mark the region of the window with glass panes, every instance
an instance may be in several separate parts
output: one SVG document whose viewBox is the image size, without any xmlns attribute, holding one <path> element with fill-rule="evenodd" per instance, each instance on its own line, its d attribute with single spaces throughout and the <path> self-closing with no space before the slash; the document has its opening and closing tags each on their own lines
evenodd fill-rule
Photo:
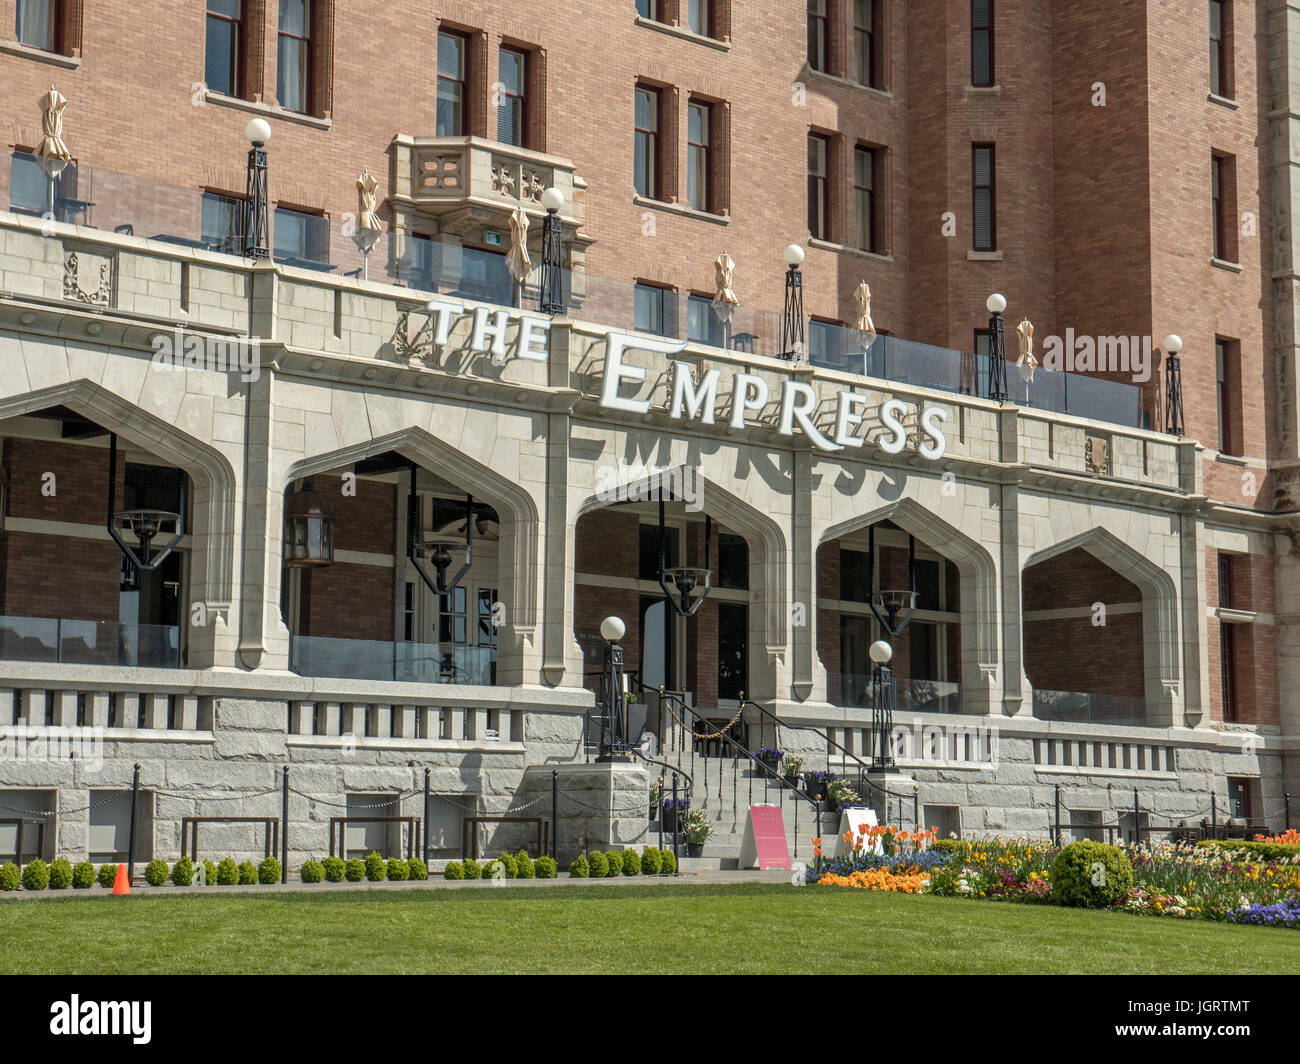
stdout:
<svg viewBox="0 0 1300 1064">
<path fill-rule="evenodd" d="M 59 0 L 17 0 L 16 11 L 15 31 L 18 42 L 28 47 L 48 52 L 56 51 L 59 43 L 58 22 L 61 13 Z"/>
<path fill-rule="evenodd" d="M 808 223 L 810 234 L 815 238 L 828 240 L 829 224 L 828 177 L 829 137 L 811 133 L 808 140 Z"/>
<path fill-rule="evenodd" d="M 442 643 L 466 644 L 468 636 L 468 591 L 463 585 L 459 585 L 444 593 L 438 595 L 439 608 L 438 641 Z"/>
<path fill-rule="evenodd" d="M 1231 350 L 1228 341 L 1215 339 L 1216 395 L 1218 415 L 1218 449 L 1224 453 L 1232 453 L 1233 432 L 1234 428 L 1231 412 L 1230 389 L 1230 368 Z"/>
<path fill-rule="evenodd" d="M 718 681 L 717 698 L 732 700 L 739 699 L 747 688 L 747 644 L 749 616 L 749 606 L 745 603 L 719 601 L 717 608 L 717 627 Z"/>
<path fill-rule="evenodd" d="M 636 8 L 637 12 L 641 17 L 653 20 L 659 20 L 659 8 L 660 0 L 636 0 Z"/>
<path fill-rule="evenodd" d="M 688 106 L 688 149 L 687 192 L 688 204 L 696 210 L 707 211 L 712 210 L 711 195 L 711 152 L 710 129 L 712 110 L 708 104 L 692 101 Z"/>
<path fill-rule="evenodd" d="M 1222 156 L 1212 155 L 1212 201 L 1214 256 L 1225 261 L 1228 257 L 1226 204 L 1224 184 L 1226 161 Z"/>
<path fill-rule="evenodd" d="M 500 51 L 498 89 L 500 96 L 497 139 L 502 143 L 524 147 L 525 123 L 525 100 L 526 54 L 519 50 L 502 47 Z"/>
<path fill-rule="evenodd" d="M 656 286 L 638 283 L 635 287 L 634 296 L 634 327 L 638 330 L 668 336 L 676 336 L 676 301 L 671 290 Z"/>
<path fill-rule="evenodd" d="M 201 215 L 201 242 L 204 249 L 229 254 L 242 254 L 243 219 L 245 202 L 242 198 L 206 191 L 202 196 Z"/>
<path fill-rule="evenodd" d="M 879 151 L 871 148 L 857 147 L 855 151 L 855 213 L 857 229 L 857 245 L 860 249 L 877 253 L 880 249 L 876 211 L 876 190 L 879 165 Z"/>
<path fill-rule="evenodd" d="M 311 56 L 312 4 L 309 0 L 278 0 L 277 97 L 281 106 L 294 112 L 307 113 L 311 107 Z"/>
<path fill-rule="evenodd" d="M 1210 0 L 1209 5 L 1210 84 L 1210 90 L 1213 94 L 1223 97 L 1229 96 L 1230 91 L 1228 80 L 1228 57 L 1226 36 L 1227 16 L 1230 9 L 1228 3 L 1217 0 Z"/>
<path fill-rule="evenodd" d="M 39 161 L 31 153 L 15 151 L 11 157 L 11 171 L 9 191 L 11 211 L 22 214 L 41 215 L 49 208 L 49 180 Z"/>
<path fill-rule="evenodd" d="M 718 558 L 716 584 L 717 588 L 744 590 L 749 589 L 749 553 L 748 544 L 744 537 L 736 534 L 719 532 L 717 538 L 717 552 Z"/>
<path fill-rule="evenodd" d="M 827 69 L 829 23 L 827 9 L 828 0 L 808 0 L 807 7 L 808 63 L 811 70 L 823 72 Z"/>
<path fill-rule="evenodd" d="M 688 24 L 693 33 L 704 36 L 713 36 L 712 17 L 712 0 L 688 0 Z"/>
<path fill-rule="evenodd" d="M 646 198 L 656 198 L 658 193 L 659 158 L 658 127 L 659 94 L 656 90 L 646 87 L 638 87 L 635 91 L 635 119 L 634 182 L 637 193 Z"/>
<path fill-rule="evenodd" d="M 659 528 L 657 524 L 641 523 L 639 527 L 638 558 L 638 580 L 657 581 L 659 577 L 660 555 Z M 663 554 L 666 566 L 672 567 L 677 565 L 680 552 L 681 531 L 677 526 L 666 525 L 663 530 Z"/>
<path fill-rule="evenodd" d="M 722 336 L 722 326 L 713 307 L 711 296 L 700 294 L 692 294 L 688 297 L 687 340 L 714 346 L 721 346 Z"/>
<path fill-rule="evenodd" d="M 207 0 L 205 55 L 205 81 L 208 91 L 232 96 L 237 95 L 240 70 L 242 0 Z"/>
<path fill-rule="evenodd" d="M 994 59 L 993 0 L 971 0 L 971 33 L 972 55 L 971 85 L 977 87 L 988 87 L 994 84 Z"/>
<path fill-rule="evenodd" d="M 329 242 L 328 221 L 321 215 L 278 206 L 274 214 L 274 260 L 279 261 L 317 264 L 326 263 L 329 255 Z"/>
<path fill-rule="evenodd" d="M 442 30 L 438 35 L 438 55 L 436 119 L 436 136 L 462 136 L 466 133 L 465 110 L 465 98 L 467 41 L 462 35 Z"/>
<path fill-rule="evenodd" d="M 854 0 L 854 42 L 856 62 L 856 75 L 859 83 L 868 87 L 879 88 L 881 84 L 877 48 L 876 9 L 878 0 Z"/>
<path fill-rule="evenodd" d="M 973 215 L 974 219 L 973 250 L 996 250 L 995 147 L 991 144 L 975 144 L 972 150 Z"/>
</svg>

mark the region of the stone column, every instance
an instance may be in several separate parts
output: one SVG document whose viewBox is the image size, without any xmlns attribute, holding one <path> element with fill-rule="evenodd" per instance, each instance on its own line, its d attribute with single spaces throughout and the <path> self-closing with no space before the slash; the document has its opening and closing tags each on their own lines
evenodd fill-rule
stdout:
<svg viewBox="0 0 1300 1064">
<path fill-rule="evenodd" d="M 524 802 L 551 795 L 553 770 L 559 773 L 557 860 L 562 870 L 583 850 L 638 848 L 651 843 L 648 831 L 649 788 L 650 778 L 644 766 L 638 763 L 617 764 L 535 765 L 527 767 L 520 790 Z M 550 804 L 543 800 L 536 805 L 534 815 L 550 816 Z"/>
</svg>

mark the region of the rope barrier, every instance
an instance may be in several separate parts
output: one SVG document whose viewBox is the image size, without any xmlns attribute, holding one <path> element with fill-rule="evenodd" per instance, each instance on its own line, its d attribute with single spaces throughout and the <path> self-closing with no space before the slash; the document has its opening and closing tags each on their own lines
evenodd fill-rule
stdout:
<svg viewBox="0 0 1300 1064">
<path fill-rule="evenodd" d="M 695 732 L 693 728 L 681 720 L 672 708 L 672 700 L 665 699 L 661 704 L 666 705 L 669 713 L 677 723 L 697 740 L 706 741 L 723 737 L 729 729 L 737 723 L 743 713 L 744 703 L 730 721 L 718 731 L 703 734 Z"/>
</svg>

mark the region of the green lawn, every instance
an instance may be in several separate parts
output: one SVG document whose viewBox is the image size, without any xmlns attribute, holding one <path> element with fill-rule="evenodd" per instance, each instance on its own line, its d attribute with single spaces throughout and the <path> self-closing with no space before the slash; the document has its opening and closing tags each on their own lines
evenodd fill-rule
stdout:
<svg viewBox="0 0 1300 1064">
<path fill-rule="evenodd" d="M 749 884 L 727 885 L 337 892 L 45 900 L 0 904 L 0 970 L 6 973 L 272 973 L 276 972 L 689 973 L 1299 973 L 1300 932 L 1031 906 L 825 888 Z"/>
</svg>

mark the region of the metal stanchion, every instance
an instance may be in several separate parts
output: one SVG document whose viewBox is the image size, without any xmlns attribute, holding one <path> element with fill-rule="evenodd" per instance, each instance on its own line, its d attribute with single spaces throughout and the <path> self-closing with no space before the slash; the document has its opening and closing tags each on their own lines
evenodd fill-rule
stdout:
<svg viewBox="0 0 1300 1064">
<path fill-rule="evenodd" d="M 134 865 L 137 811 L 137 802 L 140 774 L 140 763 L 134 763 L 130 818 L 128 837 L 128 887 L 134 880 Z M 22 859 L 21 849 L 17 860 L 21 863 Z"/>
<path fill-rule="evenodd" d="M 558 770 L 553 769 L 552 778 L 552 805 L 551 828 L 551 855 L 553 859 L 558 859 Z"/>
<path fill-rule="evenodd" d="M 287 865 L 289 822 L 289 769 L 287 765 L 282 768 L 282 820 L 281 843 L 281 861 L 282 867 L 281 884 L 287 883 Z"/>
</svg>

